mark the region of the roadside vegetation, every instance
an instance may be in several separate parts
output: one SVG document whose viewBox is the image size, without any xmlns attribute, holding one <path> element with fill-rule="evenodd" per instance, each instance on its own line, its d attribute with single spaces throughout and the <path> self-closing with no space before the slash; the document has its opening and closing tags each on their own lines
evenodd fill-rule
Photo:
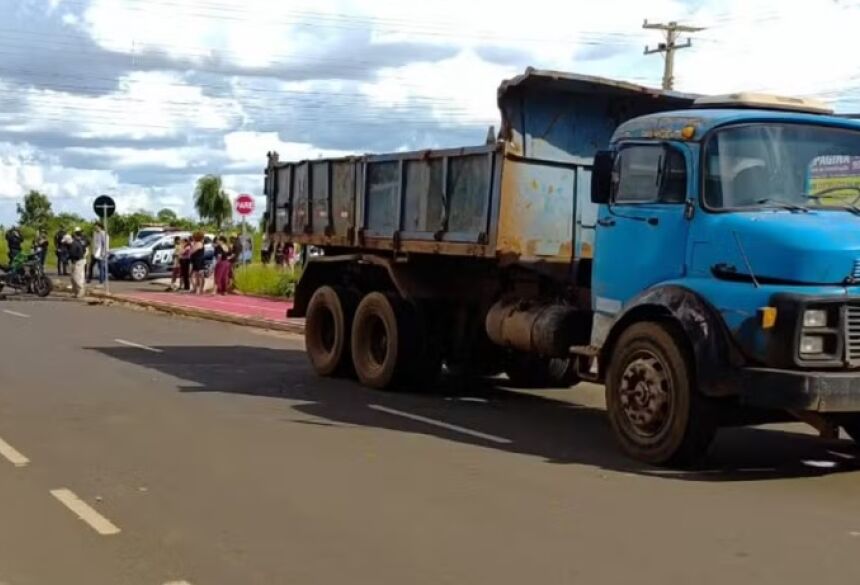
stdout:
<svg viewBox="0 0 860 585">
<path fill-rule="evenodd" d="M 251 264 L 237 269 L 234 276 L 234 282 L 237 290 L 241 293 L 284 298 L 291 298 L 294 293 L 296 284 L 301 274 L 301 269 L 292 270 L 272 265 Z"/>
<path fill-rule="evenodd" d="M 113 216 L 109 221 L 110 245 L 113 249 L 128 245 L 130 236 L 138 231 L 142 226 L 159 225 L 185 231 L 203 230 L 208 233 L 238 234 L 242 229 L 241 223 L 231 221 L 230 200 L 221 187 L 220 177 L 215 176 L 201 177 L 194 195 L 194 203 L 202 221 L 179 216 L 171 209 L 163 209 L 155 213 L 141 210 Z M 50 197 L 38 191 L 32 190 L 23 196 L 17 207 L 18 218 L 15 223 L 19 226 L 24 237 L 24 250 L 31 250 L 38 230 L 45 229 L 50 245 L 46 260 L 46 267 L 56 268 L 56 257 L 54 239 L 59 229 L 68 232 L 79 226 L 88 237 L 92 236 L 96 218 L 87 219 L 77 214 L 64 212 L 54 213 Z M 248 224 L 246 228 L 254 240 L 254 261 L 259 261 L 263 235 L 256 225 Z M 7 255 L 4 226 L 0 226 L 0 264 L 7 262 Z"/>
</svg>

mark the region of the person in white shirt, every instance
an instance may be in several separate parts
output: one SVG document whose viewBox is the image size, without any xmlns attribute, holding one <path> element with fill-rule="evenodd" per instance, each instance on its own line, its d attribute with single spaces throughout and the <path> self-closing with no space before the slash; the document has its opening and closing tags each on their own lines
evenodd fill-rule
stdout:
<svg viewBox="0 0 860 585">
<path fill-rule="evenodd" d="M 100 223 L 96 223 L 94 227 L 92 246 L 92 253 L 88 269 L 87 282 L 91 282 L 93 277 L 93 268 L 97 265 L 100 285 L 105 283 L 105 268 L 104 263 L 107 253 L 107 240 L 105 231 Z"/>
</svg>

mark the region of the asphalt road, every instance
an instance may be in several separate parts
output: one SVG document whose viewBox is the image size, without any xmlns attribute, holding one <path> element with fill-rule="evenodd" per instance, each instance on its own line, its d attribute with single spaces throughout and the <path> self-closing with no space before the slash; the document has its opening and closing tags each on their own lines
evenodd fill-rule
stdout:
<svg viewBox="0 0 860 585">
<path fill-rule="evenodd" d="M 132 310 L 58 301 L 0 302 L 0 582 L 4 585 L 322 584 L 327 585 L 479 584 L 856 583 L 860 578 L 860 452 L 846 441 L 820 441 L 800 426 L 723 431 L 704 472 L 680 473 L 639 466 L 618 455 L 603 416 L 601 392 L 593 386 L 528 394 L 486 387 L 421 396 L 369 392 L 347 381 L 318 380 L 310 373 L 298 338 Z"/>
</svg>

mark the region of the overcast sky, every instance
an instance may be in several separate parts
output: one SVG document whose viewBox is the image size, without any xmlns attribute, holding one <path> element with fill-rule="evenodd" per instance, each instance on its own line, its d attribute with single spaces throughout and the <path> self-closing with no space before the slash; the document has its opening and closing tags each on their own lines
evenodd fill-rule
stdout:
<svg viewBox="0 0 860 585">
<path fill-rule="evenodd" d="M 29 188 L 50 194 L 56 210 L 89 214 L 91 199 L 102 192 L 114 195 L 122 211 L 169 208 L 190 216 L 194 181 L 204 173 L 221 173 L 230 192 L 261 194 L 266 151 L 278 150 L 285 159 L 482 143 L 489 124 L 498 124 L 495 100 L 498 83 L 530 66 L 604 75 L 658 87 L 663 67 L 660 56 L 643 56 L 644 45 L 659 42 L 658 32 L 642 30 L 642 20 L 674 20 L 709 27 L 694 36 L 694 47 L 677 53 L 677 90 L 716 94 L 741 89 L 814 96 L 830 101 L 838 111 L 860 111 L 860 2 L 853 0 L 687 0 L 537 0 L 509 6 L 497 0 L 121 0 L 0 0 L 0 207 L 0 224 L 13 222 L 15 204 Z"/>
</svg>

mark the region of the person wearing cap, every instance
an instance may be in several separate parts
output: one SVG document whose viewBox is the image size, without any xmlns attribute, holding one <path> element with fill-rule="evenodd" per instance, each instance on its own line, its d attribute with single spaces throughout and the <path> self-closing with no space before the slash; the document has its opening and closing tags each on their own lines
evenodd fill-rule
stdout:
<svg viewBox="0 0 860 585">
<path fill-rule="evenodd" d="M 71 275 L 71 281 L 73 294 L 77 298 L 85 297 L 86 240 L 80 229 L 76 228 L 74 231 L 74 236 L 70 235 L 63 236 L 63 245 L 67 247 L 68 251 L 68 257 L 72 266 Z"/>
</svg>

